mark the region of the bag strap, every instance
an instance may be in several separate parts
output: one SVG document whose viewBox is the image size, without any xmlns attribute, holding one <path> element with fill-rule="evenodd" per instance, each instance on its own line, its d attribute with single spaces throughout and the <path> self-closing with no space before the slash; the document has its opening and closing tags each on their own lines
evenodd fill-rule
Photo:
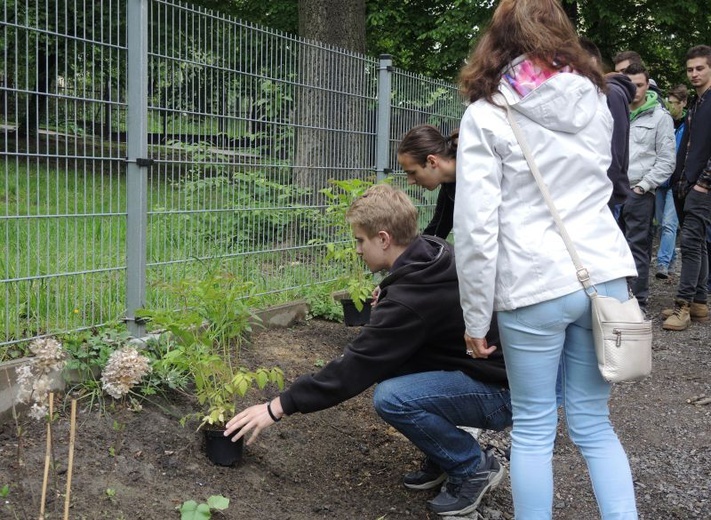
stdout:
<svg viewBox="0 0 711 520">
<path fill-rule="evenodd" d="M 597 292 L 595 288 L 591 283 L 588 271 L 582 264 L 582 262 L 568 234 L 564 224 L 551 197 L 548 189 L 533 158 L 527 142 L 522 133 L 520 128 L 513 115 L 512 109 L 504 97 L 505 106 L 508 120 L 525 158 L 547 205 L 576 269 L 576 275 L 589 297 L 595 296 Z"/>
</svg>

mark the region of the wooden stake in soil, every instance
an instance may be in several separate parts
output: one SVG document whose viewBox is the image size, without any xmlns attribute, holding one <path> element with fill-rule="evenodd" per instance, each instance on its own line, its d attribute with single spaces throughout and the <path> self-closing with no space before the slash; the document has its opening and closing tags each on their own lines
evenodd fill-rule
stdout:
<svg viewBox="0 0 711 520">
<path fill-rule="evenodd" d="M 48 482 L 48 477 L 51 458 L 51 448 L 52 444 L 51 431 L 51 424 L 53 416 L 53 410 L 54 392 L 49 392 L 49 415 L 47 423 L 46 451 L 45 456 L 45 462 L 42 488 L 41 495 L 41 503 L 39 520 L 43 520 L 45 517 L 45 508 L 46 494 Z"/>
<path fill-rule="evenodd" d="M 67 480 L 65 500 L 64 511 L 64 520 L 69 520 L 70 493 L 72 477 L 75 440 L 76 420 L 76 399 L 72 399 L 71 404 L 70 435 L 68 459 Z"/>
</svg>

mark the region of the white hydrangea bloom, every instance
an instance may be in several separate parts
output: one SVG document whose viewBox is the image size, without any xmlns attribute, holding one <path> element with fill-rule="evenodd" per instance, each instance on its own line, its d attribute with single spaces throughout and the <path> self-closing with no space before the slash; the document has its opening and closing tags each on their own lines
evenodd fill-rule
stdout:
<svg viewBox="0 0 711 520">
<path fill-rule="evenodd" d="M 145 356 L 141 355 L 135 347 L 126 346 L 112 353 L 103 371 L 101 379 L 104 391 L 116 399 L 122 398 L 129 392 L 131 388 L 139 383 L 142 378 L 151 372 L 150 360 Z"/>
<path fill-rule="evenodd" d="M 29 364 L 23 364 L 23 365 L 16 367 L 17 387 L 16 401 L 19 403 L 28 403 L 32 394 L 34 376 L 32 372 L 32 366 Z"/>
<path fill-rule="evenodd" d="M 48 398 L 51 391 L 51 382 L 50 373 L 57 371 L 62 371 L 66 356 L 61 344 L 53 338 L 40 338 L 33 341 L 29 346 L 30 351 L 34 354 L 29 363 L 16 367 L 17 388 L 16 402 L 32 404 L 28 415 L 38 420 L 44 419 L 48 412 Z"/>
<path fill-rule="evenodd" d="M 64 361 L 66 356 L 61 344 L 53 338 L 41 338 L 33 341 L 29 347 L 35 356 L 32 361 L 38 369 L 45 373 L 63 369 Z"/>
<path fill-rule="evenodd" d="M 48 412 L 48 405 L 46 402 L 42 404 L 36 402 L 32 404 L 32 405 L 28 414 L 31 418 L 38 420 L 43 420 L 47 416 Z"/>
</svg>

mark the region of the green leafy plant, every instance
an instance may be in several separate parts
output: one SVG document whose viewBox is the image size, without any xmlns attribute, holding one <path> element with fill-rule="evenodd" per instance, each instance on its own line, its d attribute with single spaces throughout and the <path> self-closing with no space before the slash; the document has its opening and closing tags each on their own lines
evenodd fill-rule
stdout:
<svg viewBox="0 0 711 520">
<path fill-rule="evenodd" d="M 187 207 L 196 211 L 192 214 L 180 216 L 181 220 L 189 222 L 195 238 L 222 249 L 239 251 L 268 242 L 280 243 L 289 239 L 293 234 L 308 232 L 309 226 L 318 211 L 301 203 L 311 194 L 311 190 L 295 185 L 288 174 L 277 168 L 249 169 L 238 168 L 229 163 L 230 157 L 214 150 L 211 143 L 187 144 L 173 141 L 173 145 L 185 151 L 192 165 L 186 175 L 173 183 L 173 188 L 179 191 Z"/>
<path fill-rule="evenodd" d="M 331 180 L 331 186 L 320 191 L 328 201 L 325 213 L 326 220 L 337 239 L 326 243 L 326 260 L 343 266 L 343 273 L 337 280 L 344 288 L 358 310 L 362 310 L 366 300 L 371 297 L 372 292 L 376 285 L 372 277 L 357 254 L 355 245 L 350 226 L 346 220 L 346 213 L 351 204 L 369 188 L 373 185 L 373 181 L 356 178 L 345 180 Z"/>
<path fill-rule="evenodd" d="M 343 318 L 343 308 L 334 300 L 333 295 L 335 288 L 333 284 L 327 284 L 325 285 L 319 285 L 308 287 L 305 292 L 304 297 L 309 306 L 309 317 L 314 318 L 319 318 L 331 321 L 341 321 Z"/>
<path fill-rule="evenodd" d="M 200 427 L 207 425 L 222 427 L 235 412 L 235 397 L 244 395 L 255 386 L 262 390 L 269 382 L 283 389 L 283 372 L 277 367 L 252 370 L 240 365 L 240 351 L 254 325 L 260 322 L 250 307 L 253 284 L 239 280 L 229 272 L 217 271 L 206 275 L 199 280 L 187 279 L 166 288 L 181 304 L 181 308 L 174 310 L 142 310 L 137 314 L 151 320 L 152 324 L 165 331 L 175 343 L 156 363 L 156 370 L 188 375 L 194 386 L 194 391 L 199 403 L 207 409 L 202 417 Z M 183 424 L 191 416 L 183 417 Z"/>
<path fill-rule="evenodd" d="M 229 499 L 221 495 L 213 495 L 208 498 L 206 503 L 198 503 L 193 500 L 186 501 L 178 508 L 181 514 L 181 520 L 209 520 L 212 516 L 211 510 L 217 510 L 222 511 L 228 508 L 229 504 Z"/>
</svg>

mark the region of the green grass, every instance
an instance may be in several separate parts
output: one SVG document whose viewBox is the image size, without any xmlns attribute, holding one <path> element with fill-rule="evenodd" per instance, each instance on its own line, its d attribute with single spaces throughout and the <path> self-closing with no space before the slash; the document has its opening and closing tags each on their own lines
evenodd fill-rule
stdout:
<svg viewBox="0 0 711 520">
<path fill-rule="evenodd" d="M 0 159 L 0 220 L 0 361 L 20 354 L 17 343 L 37 335 L 74 331 L 120 322 L 126 311 L 126 215 L 128 198 L 124 163 L 116 160 L 5 158 Z M 325 260 L 324 246 L 310 242 L 317 237 L 321 244 L 333 239 L 325 230 L 319 210 L 294 205 L 291 201 L 302 199 L 303 193 L 289 184 L 289 168 L 283 165 L 255 166 L 235 171 L 233 166 L 217 163 L 200 147 L 185 147 L 179 166 L 154 168 L 152 181 L 148 185 L 146 308 L 163 308 L 180 306 L 166 295 L 165 285 L 187 278 L 194 278 L 213 269 L 225 269 L 254 284 L 261 308 L 306 296 L 313 287 L 341 278 L 344 266 Z M 430 205 L 419 216 L 421 229 L 427 224 L 437 192 L 421 192 L 405 187 L 418 204 Z M 206 159 L 213 161 L 208 170 L 198 170 L 190 162 Z M 404 186 L 404 177 L 394 183 Z"/>
<path fill-rule="evenodd" d="M 0 344 L 10 343 L 41 334 L 76 330 L 119 321 L 125 312 L 126 217 L 127 196 L 125 174 L 116 163 L 86 161 L 83 166 L 41 165 L 5 159 L 0 165 L 7 174 L 0 180 L 0 243 L 4 244 L 0 262 Z M 167 300 L 162 290 L 163 284 L 189 276 L 199 275 L 216 264 L 255 284 L 264 307 L 296 298 L 304 286 L 335 278 L 339 267 L 324 264 L 321 248 L 304 244 L 247 241 L 231 243 L 223 237 L 259 236 L 279 212 L 242 207 L 228 212 L 217 212 L 216 204 L 231 208 L 237 196 L 238 186 L 219 186 L 220 192 L 186 198 L 185 187 L 167 180 L 149 183 L 147 245 L 148 257 L 146 306 L 178 305 Z M 9 348 L 0 348 L 0 360 L 9 356 Z M 289 218 L 285 209 L 280 218 Z"/>
</svg>

